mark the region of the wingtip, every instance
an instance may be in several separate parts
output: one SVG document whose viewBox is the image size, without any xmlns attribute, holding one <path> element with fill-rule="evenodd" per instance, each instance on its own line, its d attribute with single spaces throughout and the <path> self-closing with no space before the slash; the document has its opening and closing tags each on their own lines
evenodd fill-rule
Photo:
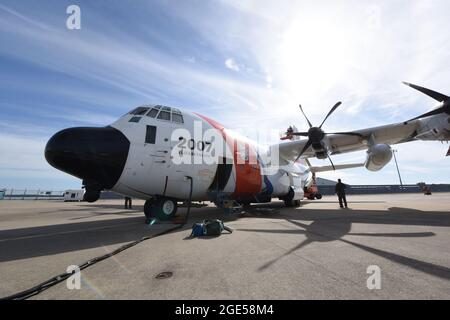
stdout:
<svg viewBox="0 0 450 320">
<path fill-rule="evenodd" d="M 411 83 L 410 83 L 403 81 L 402 82 L 403 84 L 407 86 L 411 87 Z"/>
</svg>

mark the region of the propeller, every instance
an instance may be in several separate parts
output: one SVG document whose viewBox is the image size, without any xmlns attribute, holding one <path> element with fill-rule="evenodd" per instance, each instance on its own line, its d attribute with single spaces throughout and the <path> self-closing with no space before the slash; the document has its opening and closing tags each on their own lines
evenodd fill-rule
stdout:
<svg viewBox="0 0 450 320">
<path fill-rule="evenodd" d="M 295 136 L 309 137 L 306 143 L 298 156 L 295 161 L 297 161 L 306 151 L 310 147 L 314 144 L 320 144 L 326 135 L 333 134 L 345 135 L 362 137 L 362 135 L 358 133 L 352 132 L 345 132 L 325 133 L 322 129 L 322 127 L 326 121 L 335 111 L 343 102 L 337 102 L 331 109 L 326 116 L 322 122 L 319 127 L 314 127 L 306 115 L 301 105 L 299 105 L 300 110 L 304 116 L 307 121 L 310 128 L 307 132 L 296 132 L 290 133 Z M 336 169 L 328 153 L 327 156 L 334 170 Z"/>
<path fill-rule="evenodd" d="M 405 124 L 412 121 L 443 113 L 445 113 L 450 114 L 450 97 L 447 96 L 438 92 L 419 86 L 410 83 L 404 82 L 402 82 L 406 85 L 428 96 L 441 103 L 443 105 L 431 111 L 409 120 L 405 122 Z"/>
</svg>

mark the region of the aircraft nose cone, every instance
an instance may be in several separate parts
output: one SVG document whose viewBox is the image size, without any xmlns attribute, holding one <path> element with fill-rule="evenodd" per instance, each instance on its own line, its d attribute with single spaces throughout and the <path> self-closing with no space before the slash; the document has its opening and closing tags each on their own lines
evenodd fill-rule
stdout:
<svg viewBox="0 0 450 320">
<path fill-rule="evenodd" d="M 110 127 L 97 128 L 83 127 L 77 127 L 63 130 L 55 134 L 48 142 L 45 148 L 45 158 L 49 164 L 58 169 L 81 179 L 85 180 L 94 181 L 106 189 L 112 188 L 120 177 L 127 160 L 130 142 L 121 132 L 114 128 Z"/>
</svg>

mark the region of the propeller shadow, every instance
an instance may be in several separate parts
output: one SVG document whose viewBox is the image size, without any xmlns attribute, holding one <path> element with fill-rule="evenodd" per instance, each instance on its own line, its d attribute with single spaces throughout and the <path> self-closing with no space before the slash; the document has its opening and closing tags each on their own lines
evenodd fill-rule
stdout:
<svg viewBox="0 0 450 320">
<path fill-rule="evenodd" d="M 301 221 L 313 221 L 310 224 L 294 220 L 297 218 L 290 218 L 280 215 L 280 219 L 287 221 L 299 229 L 278 229 L 273 230 L 261 229 L 250 229 L 240 228 L 239 231 L 279 234 L 297 234 L 306 236 L 300 243 L 283 254 L 263 264 L 257 271 L 263 271 L 269 268 L 285 257 L 315 242 L 324 242 L 339 241 L 350 245 L 393 262 L 446 280 L 450 280 L 450 268 L 408 257 L 392 252 L 376 248 L 347 239 L 347 236 L 369 237 L 406 238 L 421 238 L 432 237 L 437 234 L 430 232 L 380 233 L 372 233 L 350 232 L 353 223 L 377 224 L 388 224 L 418 226 L 450 226 L 450 213 L 446 212 L 423 212 L 415 209 L 399 208 L 392 207 L 387 211 L 371 211 L 371 214 L 361 210 L 347 211 L 345 215 L 342 215 L 342 211 L 332 210 L 308 210 L 308 212 L 302 213 Z"/>
</svg>

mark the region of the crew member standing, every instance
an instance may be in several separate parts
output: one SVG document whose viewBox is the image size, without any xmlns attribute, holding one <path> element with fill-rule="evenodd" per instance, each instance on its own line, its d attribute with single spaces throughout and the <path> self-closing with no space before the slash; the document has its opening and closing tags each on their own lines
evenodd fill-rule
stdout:
<svg viewBox="0 0 450 320">
<path fill-rule="evenodd" d="M 345 190 L 347 186 L 341 182 L 341 179 L 338 179 L 338 182 L 335 187 L 335 193 L 337 194 L 339 201 L 340 207 L 343 208 L 345 204 L 345 208 L 348 208 L 346 198 Z"/>
<path fill-rule="evenodd" d="M 125 209 L 132 209 L 132 199 L 129 197 L 125 197 Z"/>
</svg>

